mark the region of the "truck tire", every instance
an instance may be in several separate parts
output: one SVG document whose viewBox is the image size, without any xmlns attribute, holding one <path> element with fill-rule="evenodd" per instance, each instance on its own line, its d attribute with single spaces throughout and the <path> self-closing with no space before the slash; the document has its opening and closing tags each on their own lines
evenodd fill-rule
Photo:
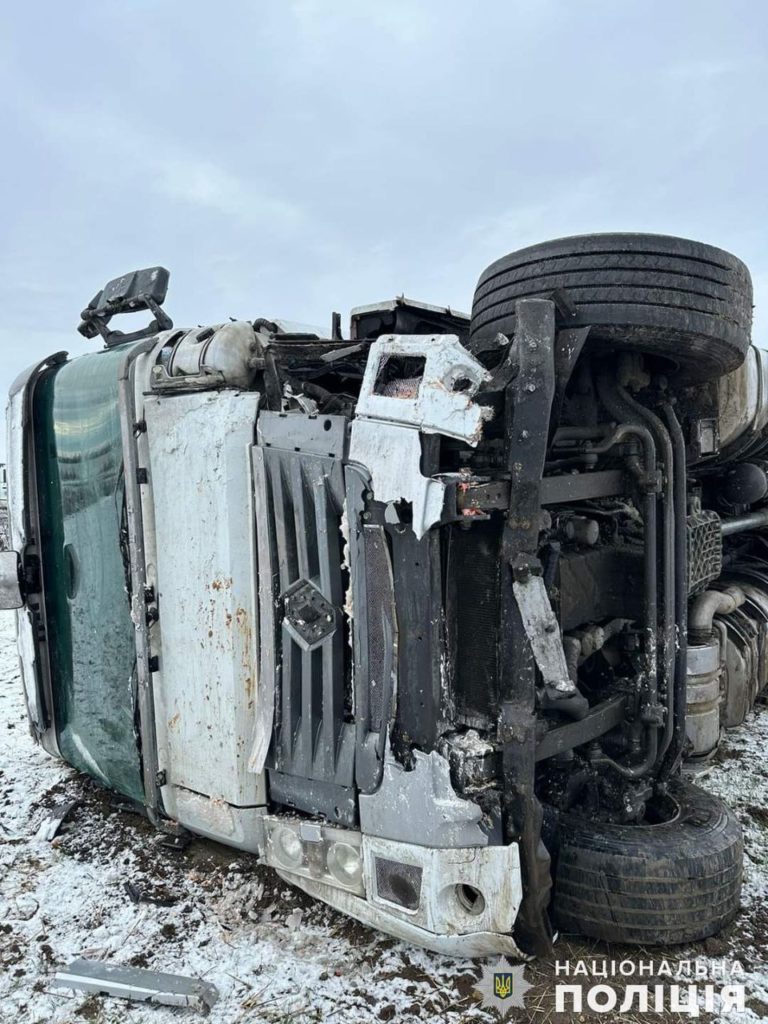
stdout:
<svg viewBox="0 0 768 1024">
<path fill-rule="evenodd" d="M 675 816 L 661 824 L 611 825 L 572 815 L 562 815 L 558 821 L 554 876 L 553 919 L 563 932 L 578 933 L 611 942 L 650 945 L 688 943 L 713 935 L 734 919 L 739 909 L 742 878 L 743 843 L 740 825 L 732 812 L 723 802 L 691 784 L 677 781 L 671 789 Z"/>
<path fill-rule="evenodd" d="M 749 347 L 752 312 L 752 286 L 748 269 L 738 258 L 716 247 L 680 238 L 648 234 L 612 233 L 569 237 L 539 244 L 507 255 L 489 266 L 479 279 L 474 298 L 470 331 L 470 348 L 481 352 L 498 333 L 510 336 L 514 331 L 516 301 L 523 298 L 550 296 L 555 289 L 564 292 L 577 312 L 567 326 L 593 325 L 589 343 L 610 350 L 635 350 L 661 357 L 686 380 L 708 380 L 739 367 Z"/>
</svg>

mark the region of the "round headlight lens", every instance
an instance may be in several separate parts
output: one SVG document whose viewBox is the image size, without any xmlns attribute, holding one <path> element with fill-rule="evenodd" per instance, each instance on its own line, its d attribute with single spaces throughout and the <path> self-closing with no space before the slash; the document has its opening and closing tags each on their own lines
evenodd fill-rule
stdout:
<svg viewBox="0 0 768 1024">
<path fill-rule="evenodd" d="M 282 826 L 273 834 L 273 847 L 275 855 L 282 865 L 291 868 L 300 867 L 303 861 L 303 846 L 297 834 L 291 829 Z"/>
<path fill-rule="evenodd" d="M 329 848 L 326 861 L 328 871 L 336 881 L 345 886 L 357 886 L 362 878 L 362 864 L 359 849 L 345 842 L 335 842 Z"/>
</svg>

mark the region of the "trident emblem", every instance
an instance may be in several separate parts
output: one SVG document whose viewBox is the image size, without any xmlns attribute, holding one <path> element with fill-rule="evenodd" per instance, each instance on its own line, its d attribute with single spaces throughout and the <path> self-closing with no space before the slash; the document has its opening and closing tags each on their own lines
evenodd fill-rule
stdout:
<svg viewBox="0 0 768 1024">
<path fill-rule="evenodd" d="M 513 981 L 511 973 L 494 973 L 494 994 L 501 999 L 506 999 L 513 993 Z"/>
</svg>

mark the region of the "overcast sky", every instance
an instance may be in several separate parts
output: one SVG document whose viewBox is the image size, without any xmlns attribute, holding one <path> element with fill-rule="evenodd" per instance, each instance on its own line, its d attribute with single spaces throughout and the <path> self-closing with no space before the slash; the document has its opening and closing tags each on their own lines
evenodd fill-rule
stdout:
<svg viewBox="0 0 768 1024">
<path fill-rule="evenodd" d="M 488 263 L 508 251 L 559 235 L 619 229 L 679 234 L 720 245 L 746 260 L 753 274 L 757 306 L 755 339 L 768 343 L 767 135 L 768 109 L 768 5 L 749 0 L 591 0 L 377 0 L 217 0 L 45 2 L 5 5 L 0 33 L 0 184 L 3 214 L 0 236 L 0 392 L 30 362 L 62 347 L 74 355 L 95 346 L 75 333 L 79 311 L 109 278 L 138 267 L 161 263 L 172 272 L 167 308 L 178 326 L 238 317 L 275 316 L 327 325 L 332 312 L 400 294 L 468 310 L 477 276 Z"/>
</svg>

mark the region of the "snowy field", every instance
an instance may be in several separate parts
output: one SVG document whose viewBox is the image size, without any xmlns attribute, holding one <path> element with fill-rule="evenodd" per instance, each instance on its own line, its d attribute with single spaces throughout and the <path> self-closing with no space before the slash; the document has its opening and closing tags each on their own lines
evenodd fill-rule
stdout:
<svg viewBox="0 0 768 1024">
<path fill-rule="evenodd" d="M 193 1011 L 147 1006 L 51 990 L 54 972 L 78 956 L 199 976 L 216 985 L 221 995 L 208 1020 L 213 1024 L 411 1021 L 494 1021 L 497 1015 L 480 1007 L 473 987 L 480 975 L 480 962 L 459 962 L 411 948 L 349 921 L 285 885 L 251 858 L 199 840 L 182 852 L 166 849 L 145 820 L 120 808 L 93 783 L 43 754 L 29 739 L 23 707 L 10 612 L 0 614 L 0 1023 L 28 1024 L 166 1024 L 197 1019 Z M 768 710 L 762 710 L 732 736 L 700 782 L 732 802 L 746 829 L 746 880 L 743 912 L 727 933 L 692 948 L 642 952 L 561 939 L 555 955 L 561 960 L 639 957 L 680 961 L 695 957 L 739 959 L 747 973 L 747 1010 L 727 1021 L 768 1021 L 768 757 Z M 553 993 L 554 962 L 540 961 L 525 968 L 533 987 L 526 997 L 526 1010 L 514 1011 L 511 1019 L 546 1024 L 554 1016 Z M 53 805 L 77 797 L 82 801 L 53 843 L 38 834 Z M 578 1020 L 691 1020 L 687 1015 L 584 1015 Z"/>
</svg>

